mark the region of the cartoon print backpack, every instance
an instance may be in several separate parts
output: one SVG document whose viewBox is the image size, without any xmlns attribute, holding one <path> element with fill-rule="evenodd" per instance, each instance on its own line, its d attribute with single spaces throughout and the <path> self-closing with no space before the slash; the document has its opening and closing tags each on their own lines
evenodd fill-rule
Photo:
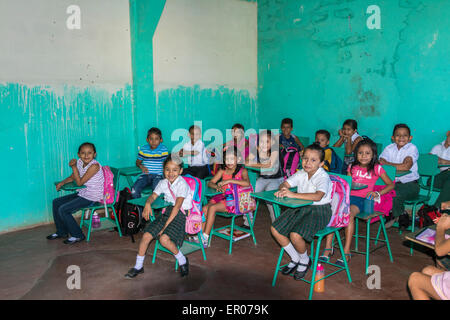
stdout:
<svg viewBox="0 0 450 320">
<path fill-rule="evenodd" d="M 225 197 L 227 212 L 239 215 L 245 214 L 254 211 L 256 208 L 256 200 L 249 195 L 253 192 L 253 188 L 251 185 L 248 187 L 244 187 L 234 184 L 229 184 L 230 188 L 225 189 Z M 242 180 L 242 169 L 236 174 L 235 179 L 238 180 Z"/>
<path fill-rule="evenodd" d="M 199 178 L 188 175 L 182 176 L 189 186 L 189 187 L 193 192 L 192 205 L 192 209 L 186 213 L 184 209 L 181 208 L 181 210 L 186 216 L 185 232 L 189 234 L 196 234 L 201 231 L 202 225 L 202 205 L 201 200 L 202 188 L 202 184 Z M 174 199 L 176 198 L 173 192 L 169 187 L 170 192 L 171 192 Z"/>
<path fill-rule="evenodd" d="M 299 166 L 300 162 L 299 150 L 297 148 L 293 147 L 281 147 L 280 154 L 280 164 L 284 178 L 286 179 L 296 173 L 297 170 Z"/>
<path fill-rule="evenodd" d="M 333 187 L 332 192 L 332 197 L 331 206 L 333 214 L 328 225 L 327 226 L 336 228 L 341 227 L 345 227 L 349 224 L 350 206 L 350 186 L 345 180 L 338 176 L 330 174 L 329 176 L 332 182 Z"/>
<path fill-rule="evenodd" d="M 114 191 L 115 193 L 114 184 L 114 175 L 111 170 L 109 166 L 102 166 L 102 169 L 104 177 L 104 183 L 103 200 L 99 201 L 103 204 L 112 204 L 114 201 Z M 118 200 L 119 194 L 118 192 L 116 201 Z"/>
</svg>

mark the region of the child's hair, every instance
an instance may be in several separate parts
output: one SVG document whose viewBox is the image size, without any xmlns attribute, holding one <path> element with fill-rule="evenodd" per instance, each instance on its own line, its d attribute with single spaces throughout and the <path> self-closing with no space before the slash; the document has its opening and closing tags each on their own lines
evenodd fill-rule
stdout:
<svg viewBox="0 0 450 320">
<path fill-rule="evenodd" d="M 148 130 L 147 136 L 147 140 L 149 138 L 151 134 L 155 134 L 159 136 L 160 139 L 162 139 L 162 134 L 161 130 L 155 127 L 152 127 L 152 128 Z"/>
<path fill-rule="evenodd" d="M 242 124 L 238 123 L 237 123 L 232 126 L 232 130 L 237 129 L 243 129 L 241 130 L 245 131 L 244 126 Z"/>
<path fill-rule="evenodd" d="M 352 174 L 353 169 L 356 165 L 360 165 L 360 163 L 357 156 L 359 148 L 360 148 L 365 145 L 369 146 L 371 149 L 373 154 L 372 158 L 367 167 L 367 171 L 368 173 L 375 170 L 374 169 L 375 165 L 379 163 L 378 158 L 377 150 L 377 146 L 375 142 L 374 142 L 369 138 L 365 136 L 363 136 L 361 141 L 359 141 L 355 148 L 354 152 L 355 156 L 355 159 L 351 166 L 350 173 Z"/>
<path fill-rule="evenodd" d="M 408 130 L 408 135 L 410 135 L 410 129 L 406 124 L 400 123 L 402 124 L 397 124 L 394 126 L 393 135 L 395 135 L 396 130 L 399 129 L 404 128 Z"/>
<path fill-rule="evenodd" d="M 343 124 L 343 126 L 346 125 L 350 126 L 353 130 L 357 130 L 357 124 L 356 120 L 351 119 L 347 119 Z"/>
<path fill-rule="evenodd" d="M 173 159 L 171 152 L 167 157 L 163 163 L 163 168 L 165 168 L 168 163 L 172 161 L 172 162 L 176 163 L 179 167 L 181 170 L 183 167 L 183 162 L 180 158 L 180 162 L 179 163 Z"/>
<path fill-rule="evenodd" d="M 330 133 L 326 130 L 322 129 L 317 131 L 316 130 L 315 136 L 317 136 L 319 134 L 325 135 L 328 141 L 329 139 L 330 141 Z"/>
<path fill-rule="evenodd" d="M 86 146 L 90 146 L 93 150 L 95 154 L 96 153 L 96 149 L 94 144 L 89 142 L 84 142 L 86 143 L 81 144 L 78 149 L 78 153 L 80 153 L 82 148 Z"/>
<path fill-rule="evenodd" d="M 196 125 L 191 125 L 189 128 L 189 132 L 190 134 L 192 130 L 196 129 L 200 130 L 200 127 Z"/>
<path fill-rule="evenodd" d="M 282 118 L 281 125 L 282 127 L 285 124 L 287 124 L 291 126 L 292 128 L 293 126 L 293 120 L 290 118 L 284 118 L 283 120 Z"/>
<path fill-rule="evenodd" d="M 306 150 L 310 150 L 319 152 L 320 157 L 320 161 L 323 162 L 325 159 L 325 152 L 323 148 L 322 148 L 318 142 L 314 142 L 314 143 L 310 145 L 305 148 L 305 153 L 306 151 Z"/>
<path fill-rule="evenodd" d="M 232 178 L 236 177 L 235 176 L 240 170 L 243 166 L 243 165 L 239 163 L 239 159 L 243 157 L 240 156 L 240 152 L 239 152 L 237 147 L 235 146 L 231 149 L 233 153 L 233 154 L 237 159 L 237 165 L 235 170 L 232 175 Z M 227 156 L 224 156 L 224 160 L 222 164 L 221 163 L 221 168 L 222 170 L 226 170 L 226 166 L 225 157 Z M 231 150 L 229 149 L 228 149 L 225 154 L 227 154 L 228 150 Z"/>
</svg>

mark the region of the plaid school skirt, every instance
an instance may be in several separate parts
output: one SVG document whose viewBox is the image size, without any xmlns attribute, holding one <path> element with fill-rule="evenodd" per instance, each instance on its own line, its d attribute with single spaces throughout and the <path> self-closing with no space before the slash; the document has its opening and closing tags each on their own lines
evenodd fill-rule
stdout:
<svg viewBox="0 0 450 320">
<path fill-rule="evenodd" d="M 296 233 L 303 237 L 306 241 L 311 242 L 313 239 L 315 234 L 326 227 L 330 221 L 332 215 L 331 206 L 329 203 L 324 205 L 310 205 L 298 208 L 285 210 L 273 223 L 272 226 L 282 235 L 289 238 L 290 233 Z"/>
<path fill-rule="evenodd" d="M 181 209 L 172 221 L 166 228 L 163 233 L 167 235 L 173 243 L 174 242 L 181 249 L 185 236 L 185 230 L 186 218 Z M 151 234 L 154 239 L 163 228 L 167 221 L 174 206 L 170 206 L 166 208 L 164 215 L 160 212 L 155 213 L 155 220 L 149 223 L 143 231 Z"/>
</svg>

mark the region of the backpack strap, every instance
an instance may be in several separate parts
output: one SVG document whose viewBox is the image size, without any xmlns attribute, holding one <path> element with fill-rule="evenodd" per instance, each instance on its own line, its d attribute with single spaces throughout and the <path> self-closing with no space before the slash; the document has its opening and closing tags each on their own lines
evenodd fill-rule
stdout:
<svg viewBox="0 0 450 320">
<path fill-rule="evenodd" d="M 169 180 L 168 182 L 168 188 L 171 193 L 172 196 L 175 202 L 176 202 L 176 197 L 170 186 Z M 180 208 L 184 215 L 185 214 L 186 216 L 186 213 L 184 209 L 183 210 L 182 205 Z"/>
</svg>

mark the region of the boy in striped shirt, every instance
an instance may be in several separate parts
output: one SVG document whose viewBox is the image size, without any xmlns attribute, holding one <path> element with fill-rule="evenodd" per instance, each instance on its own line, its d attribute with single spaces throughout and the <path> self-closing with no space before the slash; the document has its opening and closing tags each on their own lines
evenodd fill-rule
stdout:
<svg viewBox="0 0 450 320">
<path fill-rule="evenodd" d="M 143 172 L 133 185 L 131 193 L 133 198 L 140 198 L 142 190 L 148 186 L 151 186 L 152 190 L 154 190 L 159 181 L 163 179 L 163 164 L 168 155 L 168 150 L 166 146 L 162 144 L 162 134 L 160 129 L 153 127 L 148 131 L 147 138 L 148 143 L 140 147 L 136 162 L 136 164 Z"/>
</svg>

